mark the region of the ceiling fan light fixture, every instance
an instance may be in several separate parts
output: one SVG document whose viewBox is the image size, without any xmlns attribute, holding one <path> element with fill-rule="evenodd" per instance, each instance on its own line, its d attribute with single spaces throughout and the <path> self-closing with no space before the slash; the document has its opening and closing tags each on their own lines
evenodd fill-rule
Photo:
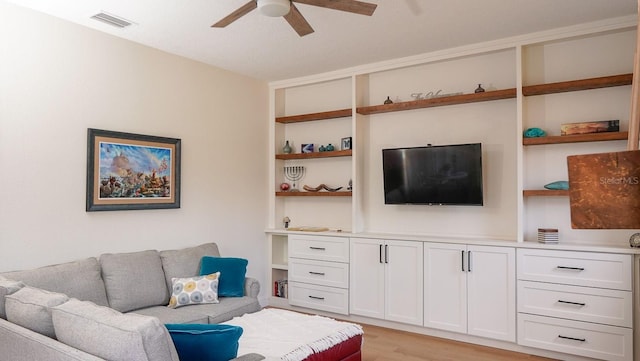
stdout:
<svg viewBox="0 0 640 361">
<path fill-rule="evenodd" d="M 257 0 L 257 6 L 260 13 L 266 16 L 273 17 L 278 17 L 283 16 L 289 13 L 290 9 L 290 0 Z"/>
</svg>

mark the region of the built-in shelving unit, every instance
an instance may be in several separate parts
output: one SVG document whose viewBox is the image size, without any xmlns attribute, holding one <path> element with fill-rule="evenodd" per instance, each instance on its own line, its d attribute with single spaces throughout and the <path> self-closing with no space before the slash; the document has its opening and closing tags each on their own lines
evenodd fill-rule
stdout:
<svg viewBox="0 0 640 361">
<path fill-rule="evenodd" d="M 374 243 L 372 252 L 356 246 L 342 253 L 348 256 L 348 275 L 370 261 L 378 265 L 382 244 L 397 247 L 417 242 L 445 244 L 453 236 L 456 241 L 440 250 L 464 267 L 465 251 L 489 245 L 495 248 L 578 247 L 614 248 L 629 235 L 619 230 L 574 231 L 571 227 L 569 190 L 542 189 L 544 184 L 567 179 L 566 158 L 571 155 L 618 151 L 629 137 L 628 119 L 637 19 L 631 17 L 625 22 L 570 28 L 512 39 L 503 43 L 459 48 L 451 51 L 369 65 L 357 69 L 271 83 L 270 164 L 269 260 L 270 306 L 335 313 L 335 309 L 308 301 L 321 299 L 314 292 L 332 290 L 315 279 L 308 279 L 308 271 L 296 275 L 302 264 L 315 267 L 328 265 L 314 254 L 294 254 L 304 239 L 315 242 L 322 238 L 344 238 L 344 243 L 353 246 L 363 239 L 384 240 Z M 483 160 L 485 207 L 423 207 L 385 204 L 381 150 L 388 148 L 481 141 L 483 145 Z M 384 312 L 373 315 L 366 314 L 352 301 L 377 299 L 360 295 L 357 282 L 349 281 L 344 289 L 340 313 L 352 317 L 415 324 L 406 320 L 393 320 Z M 617 119 L 623 131 L 559 136 L 562 124 Z M 325 152 L 278 154 L 287 140 L 298 152 L 302 144 L 331 144 L 351 138 L 353 149 Z M 307 174 L 297 183 L 298 192 L 280 192 L 279 184 L 287 181 L 282 167 L 303 166 Z M 535 242 L 538 228 L 558 228 L 562 244 L 550 246 Z M 428 293 L 418 291 L 415 296 L 401 291 L 401 301 L 415 301 L 426 312 Z M 321 184 L 342 185 L 341 191 L 303 191 L 301 185 Z M 554 135 L 536 138 L 522 138 L 523 131 L 536 126 Z M 288 298 L 280 297 L 274 286 L 286 280 L 295 285 Z M 348 231 L 309 233 L 298 238 L 297 226 Z M 435 325 L 417 317 L 417 329 L 429 332 Z M 515 304 L 504 308 L 511 317 L 516 314 Z M 383 295 L 382 310 L 390 310 L 384 302 L 392 298 Z M 470 323 L 459 334 L 472 334 Z M 478 83 L 488 91 L 473 93 Z M 511 298 L 518 292 L 512 287 L 506 294 Z M 415 271 L 405 269 L 406 276 L 416 276 Z M 426 279 L 411 290 L 427 286 Z M 459 299 L 453 294 L 451 303 L 457 306 Z M 414 100 L 422 94 L 440 94 Z M 325 249 L 314 242 L 313 250 Z M 386 99 L 394 99 L 393 103 L 381 104 Z M 515 274 L 514 269 L 499 274 Z M 562 352 L 575 353 L 573 347 Z"/>
<path fill-rule="evenodd" d="M 294 192 L 288 191 L 290 192 L 276 192 L 276 196 L 281 197 L 348 197 L 352 196 L 352 192 L 348 191 L 324 192 L 318 191 L 320 192 L 297 191 L 292 191 Z"/>
<path fill-rule="evenodd" d="M 621 75 L 617 75 L 584 79 L 578 80 L 558 82 L 545 84 L 525 86 L 521 89 L 524 96 L 531 96 L 576 91 L 586 90 L 627 85 L 631 85 L 633 76 L 633 74 L 623 74 Z"/>
<path fill-rule="evenodd" d="M 392 112 L 427 108 L 472 103 L 516 98 L 516 88 L 502 90 L 488 91 L 479 93 L 465 94 L 437 97 L 389 104 L 361 107 L 357 107 L 357 113 L 364 115 Z"/>
<path fill-rule="evenodd" d="M 592 142 L 618 140 L 626 140 L 628 137 L 628 132 L 600 132 L 602 133 L 583 134 L 559 136 L 549 136 L 533 138 L 523 138 L 523 145 L 527 146 L 530 145 L 558 144 L 565 143 Z"/>
<path fill-rule="evenodd" d="M 553 190 L 544 189 L 540 190 L 524 190 L 523 192 L 523 196 L 527 197 L 538 196 L 569 196 L 569 191 L 567 190 Z"/>
<path fill-rule="evenodd" d="M 285 124 L 303 122 L 313 121 L 320 120 L 324 120 L 336 118 L 350 117 L 352 114 L 352 109 L 342 109 L 338 110 L 303 114 L 288 116 L 277 117 L 275 120 L 277 123 L 281 123 Z"/>
<path fill-rule="evenodd" d="M 280 154 L 276 154 L 275 159 L 285 160 L 302 159 L 325 158 L 338 157 L 352 156 L 352 150 L 340 150 L 336 151 L 315 152 L 311 153 L 302 153 Z"/>
</svg>

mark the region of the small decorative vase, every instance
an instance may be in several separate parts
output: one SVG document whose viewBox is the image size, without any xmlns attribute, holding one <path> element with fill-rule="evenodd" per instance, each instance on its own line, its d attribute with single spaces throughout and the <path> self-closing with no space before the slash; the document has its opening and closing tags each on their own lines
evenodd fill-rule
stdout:
<svg viewBox="0 0 640 361">
<path fill-rule="evenodd" d="M 394 102 L 390 99 L 389 95 L 386 100 L 385 99 L 384 104 L 391 104 Z"/>
<path fill-rule="evenodd" d="M 474 92 L 476 93 L 480 93 L 485 92 L 485 89 L 482 88 L 481 84 L 478 84 L 478 87 L 476 88 Z"/>
<path fill-rule="evenodd" d="M 330 142 L 325 148 L 326 151 L 334 151 L 335 149 L 335 148 Z"/>
<path fill-rule="evenodd" d="M 318 152 L 322 152 L 326 151 L 326 150 L 325 146 L 321 145 L 318 150 L 320 151 Z"/>
<path fill-rule="evenodd" d="M 290 145 L 288 140 L 287 140 L 282 150 L 284 154 L 290 154 L 292 151 L 292 149 Z"/>
</svg>

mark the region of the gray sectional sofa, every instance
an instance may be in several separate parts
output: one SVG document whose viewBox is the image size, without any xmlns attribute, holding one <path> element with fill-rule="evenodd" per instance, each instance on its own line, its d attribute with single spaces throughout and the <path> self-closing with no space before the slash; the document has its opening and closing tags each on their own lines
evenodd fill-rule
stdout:
<svg viewBox="0 0 640 361">
<path fill-rule="evenodd" d="M 216 243 L 207 243 L 199 246 L 176 250 L 157 251 L 153 250 L 129 253 L 112 254 L 29 270 L 0 273 L 0 361 L 42 360 L 53 361 L 85 361 L 123 359 L 135 361 L 178 361 L 178 357 L 164 324 L 173 323 L 219 323 L 244 314 L 258 311 L 260 307 L 257 297 L 260 289 L 258 281 L 248 276 L 245 280 L 245 295 L 241 297 L 219 297 L 219 303 L 189 305 L 176 308 L 167 308 L 172 290 L 172 278 L 190 277 L 199 275 L 200 260 L 204 256 L 220 257 Z M 240 355 L 236 360 L 250 361 L 264 359 L 259 355 Z"/>
</svg>

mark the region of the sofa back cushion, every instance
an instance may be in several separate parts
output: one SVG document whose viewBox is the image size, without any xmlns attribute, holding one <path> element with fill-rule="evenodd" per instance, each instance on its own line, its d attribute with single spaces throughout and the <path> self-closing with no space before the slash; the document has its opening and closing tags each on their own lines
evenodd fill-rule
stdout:
<svg viewBox="0 0 640 361">
<path fill-rule="evenodd" d="M 118 361 L 179 361 L 175 347 L 167 330 L 157 318 L 135 314 L 123 314 L 115 310 L 88 302 L 73 299 L 52 309 L 53 324 L 59 341 L 73 347 L 107 360 Z"/>
<path fill-rule="evenodd" d="M 169 301 L 169 292 L 167 287 L 160 257 L 158 252 L 153 250 L 139 252 L 112 254 L 104 254 L 100 256 L 100 264 L 110 307 L 121 312 L 125 312 L 158 305 L 167 305 Z"/>
<path fill-rule="evenodd" d="M 0 277 L 0 318 L 6 319 L 5 304 L 5 297 L 14 293 L 23 287 L 24 287 L 24 283 L 20 281 L 16 281 L 10 280 Z"/>
<path fill-rule="evenodd" d="M 180 278 L 191 277 L 200 275 L 200 263 L 203 256 L 220 256 L 219 250 L 216 243 L 206 243 L 201 245 L 177 250 L 167 250 L 159 252 L 162 260 L 162 265 L 164 270 L 167 288 L 170 290 L 172 289 L 172 278 Z"/>
<path fill-rule="evenodd" d="M 93 302 L 100 305 L 108 305 L 105 290 L 105 285 L 101 276 L 100 266 L 96 258 L 88 258 L 72 262 L 47 266 L 39 268 L 21 271 L 7 272 L 2 274 L 5 278 L 23 282 L 27 285 L 54 292 L 63 293 L 70 297 Z"/>
<path fill-rule="evenodd" d="M 10 295 L 6 296 L 6 312 L 8 321 L 44 335 L 52 338 L 56 338 L 51 315 L 51 308 L 67 302 L 69 298 L 64 294 L 52 292 L 36 288 L 25 286 L 14 293 Z"/>
</svg>

